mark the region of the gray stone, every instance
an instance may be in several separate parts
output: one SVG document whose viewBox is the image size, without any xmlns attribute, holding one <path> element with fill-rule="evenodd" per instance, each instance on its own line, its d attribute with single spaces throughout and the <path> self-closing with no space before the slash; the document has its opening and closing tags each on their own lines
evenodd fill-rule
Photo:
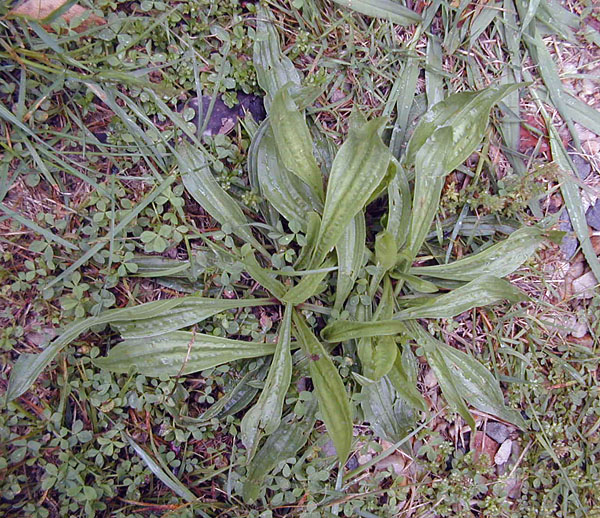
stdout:
<svg viewBox="0 0 600 518">
<path fill-rule="evenodd" d="M 578 242 L 576 238 L 572 236 L 573 228 L 571 223 L 570 216 L 565 208 L 560 215 L 559 224 L 559 229 L 568 233 L 563 239 L 561 245 L 561 249 L 566 258 L 567 259 L 571 259 L 574 255 L 576 251 L 578 246 Z"/>
<path fill-rule="evenodd" d="M 580 155 L 575 153 L 568 153 L 576 169 L 578 175 L 580 179 L 585 180 L 590 173 L 592 169 L 590 163 L 586 160 Z"/>
<path fill-rule="evenodd" d="M 586 220 L 589 226 L 595 230 L 600 232 L 600 199 L 598 199 L 594 205 L 589 207 L 586 213 Z"/>
<path fill-rule="evenodd" d="M 495 441 L 500 444 L 504 443 L 508 438 L 510 433 L 510 429 L 502 423 L 498 422 L 488 422 L 485 428 L 486 435 L 487 435 Z"/>
</svg>

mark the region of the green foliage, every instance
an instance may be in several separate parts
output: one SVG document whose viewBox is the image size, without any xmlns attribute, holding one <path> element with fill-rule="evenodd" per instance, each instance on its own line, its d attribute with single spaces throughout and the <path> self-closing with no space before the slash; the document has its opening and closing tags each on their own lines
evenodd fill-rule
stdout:
<svg viewBox="0 0 600 518">
<path fill-rule="evenodd" d="M 432 78 L 442 67 L 426 66 L 427 99 L 445 99 L 419 117 L 411 108 L 421 61 L 411 56 L 386 99 L 372 80 L 377 50 L 355 45 L 338 59 L 312 32 L 321 23 L 313 1 L 296 1 L 283 18 L 305 15 L 300 32 L 282 50 L 272 12 L 247 2 L 141 2 L 134 16 L 125 16 L 116 2 L 98 2 L 108 19 L 79 50 L 77 36 L 57 20 L 52 27 L 68 31 L 44 35 L 65 51 L 56 55 L 41 46 L 26 56 L 34 67 L 19 69 L 10 53 L 1 54 L 12 80 L 0 83 L 1 98 L 12 108 L 0 114 L 12 132 L 11 165 L 30 187 L 82 180 L 90 191 L 57 214 L 41 211 L 30 220 L 2 203 L 2 212 L 42 238 L 28 243 L 25 259 L 2 252 L 10 267 L 2 293 L 18 304 L 33 294 L 32 310 L 49 324 L 85 318 L 65 327 L 53 341 L 46 335 L 39 355 L 22 354 L 13 369 L 7 392 L 7 413 L 0 418 L 2 499 L 27 516 L 48 516 L 47 508 L 20 499 L 36 482 L 58 502 L 57 514 L 139 516 L 160 511 L 152 505 L 132 508 L 127 502 L 158 502 L 174 517 L 223 513 L 220 502 L 202 503 L 215 484 L 226 489 L 232 515 L 269 516 L 302 502 L 301 516 L 395 514 L 409 499 L 411 480 L 384 469 L 364 478 L 353 476 L 352 452 L 380 455 L 382 446 L 369 434 L 394 442 L 406 440 L 431 409 L 417 380 L 419 365 L 433 368 L 447 403 L 475 428 L 469 406 L 518 425 L 540 440 L 527 450 L 521 474 L 526 483 L 519 509 L 584 509 L 595 501 L 576 502 L 577 490 L 593 486 L 597 454 L 564 446 L 597 433 L 596 392 L 580 383 L 594 359 L 583 354 L 569 358 L 581 372 L 558 359 L 525 373 L 516 358 L 542 362 L 530 351 L 492 353 L 485 365 L 433 337 L 441 331 L 432 323 L 425 331 L 417 319 L 448 319 L 447 330 L 456 330 L 455 316 L 483 305 L 524 300 L 521 292 L 502 279 L 525 263 L 549 234 L 535 227 L 520 228 L 504 241 L 456 261 L 443 261 L 429 232 L 439 213 L 469 204 L 514 217 L 540 191 L 530 176 L 497 183 L 497 194 L 486 195 L 475 181 L 454 200 L 440 197 L 446 176 L 480 147 L 493 105 L 512 102 L 517 86 L 511 83 L 449 96 Z M 429 471 L 419 479 L 423 503 L 441 516 L 468 515 L 472 506 L 495 516 L 511 512 L 506 479 L 489 482 L 490 469 L 428 431 L 421 433 L 412 457 Z M 253 92 L 260 84 L 271 116 L 257 128 L 247 121 L 248 133 L 197 139 L 188 125 L 189 114 L 176 115 L 180 92 L 219 93 L 232 105 L 238 91 Z M 351 67 L 385 106 L 383 118 L 355 116 L 345 139 L 321 122 L 339 115 L 317 98 L 329 82 L 329 70 L 345 71 Z M 404 24 L 417 23 L 421 18 L 394 2 L 351 2 L 356 11 Z M 7 312 L 0 351 L 28 350 L 32 334 Z M 554 409 L 537 376 L 546 371 L 554 384 L 579 382 L 578 390 L 562 394 Z M 151 278 L 169 294 L 176 290 L 194 295 L 143 304 L 148 287 L 135 277 Z M 456 48 L 467 35 L 452 23 L 453 8 L 442 5 L 446 49 Z M 99 98 L 113 111 L 105 128 L 106 146 L 87 130 L 87 123 L 103 116 Z M 549 410 L 524 422 L 518 411 L 529 393 L 522 387 L 534 387 L 532 407 Z M 319 52 L 305 80 L 289 58 Z M 22 397 L 36 379 L 52 405 Z M 373 37 L 386 40 L 388 23 L 375 23 Z M 395 104 L 398 111 L 390 142 L 386 122 Z M 66 138 L 66 151 L 53 151 L 46 143 Z M 214 231 L 193 199 L 221 226 Z M 484 7 L 485 21 L 474 15 L 472 25 L 495 21 Z M 404 152 L 404 135 L 420 119 Z M 507 405 L 497 379 L 509 383 Z M 72 127 L 56 131 L 55 120 L 67 120 Z M 331 91 L 346 94 L 344 81 L 337 81 Z M 499 370 L 494 361 L 505 354 L 508 365 Z M 38 106 L 23 125 L 25 107 Z M 312 432 L 320 420 L 329 435 Z M 57 376 L 44 369 L 56 358 Z M 568 417 L 577 411 L 586 416 L 576 423 Z M 383 79 L 391 72 L 380 62 Z"/>
</svg>

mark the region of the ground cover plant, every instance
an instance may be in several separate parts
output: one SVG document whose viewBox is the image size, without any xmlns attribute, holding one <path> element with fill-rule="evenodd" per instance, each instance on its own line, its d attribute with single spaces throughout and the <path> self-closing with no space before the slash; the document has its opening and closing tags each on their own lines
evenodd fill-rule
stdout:
<svg viewBox="0 0 600 518">
<path fill-rule="evenodd" d="M 589 269 L 598 270 L 579 191 L 582 184 L 567 172 L 575 165 L 547 110 L 556 108 L 576 140 L 575 122 L 597 131 L 597 112 L 574 97 L 556 96 L 558 74 L 540 36 L 548 27 L 569 39 L 576 22 L 565 8 L 541 1 L 535 8 L 509 2 L 486 11 L 437 1 L 418 12 L 396 4 L 352 4 L 366 18 L 309 1 L 290 6 L 167 4 L 154 2 L 84 11 L 74 23 L 94 21 L 83 39 L 58 12 L 43 21 L 3 19 L 4 36 L 19 37 L 20 46 L 4 48 L 2 117 L 5 124 L 3 210 L 14 232 L 6 234 L 8 277 L 4 347 L 13 364 L 4 374 L 6 401 L 2 432 L 7 444 L 2 507 L 16 515 L 115 515 L 150 514 L 218 516 L 333 515 L 387 516 L 588 515 L 597 509 L 597 349 L 549 340 L 547 327 L 538 322 L 554 309 L 542 298 L 543 272 L 513 283 L 503 280 L 564 235 L 552 229 L 559 219 L 539 202 L 560 190 Z M 519 33 L 528 52 L 538 62 L 545 89 L 518 67 L 496 70 L 492 77 L 464 58 L 468 83 L 455 94 L 441 61 L 466 45 L 473 47 L 485 31 L 500 32 L 514 64 L 524 59 L 523 48 L 505 35 Z M 240 93 L 263 95 L 267 117 L 262 123 L 249 116 L 238 122 L 237 134 L 209 136 L 205 132 L 219 93 L 233 106 Z M 519 151 L 521 98 L 532 95 L 548 125 L 547 148 L 559 167 L 529 172 L 545 137 L 536 138 L 531 157 Z M 328 33 L 376 34 L 375 51 L 357 50 L 353 39 L 328 51 L 324 17 L 333 22 Z M 77 202 L 63 194 L 62 211 L 28 218 L 44 193 L 81 193 Z M 279 44 L 278 15 L 301 26 L 286 56 Z M 492 147 L 503 151 L 512 174 L 499 182 L 490 153 Z M 210 91 L 209 113 L 199 114 L 184 102 L 189 91 L 198 98 Z M 17 203 L 8 189 L 16 182 L 37 195 Z M 34 238 L 13 255 L 20 224 Z M 487 426 L 509 432 L 492 451 Z M 341 80 L 335 69 L 366 78 L 367 86 Z M 598 298 L 577 309 L 593 323 Z M 416 26 L 409 39 L 397 44 L 399 26 Z M 467 189 L 452 190 L 459 173 L 472 180 Z M 513 304 L 496 313 L 480 308 L 506 300 Z M 13 310 L 35 293 L 24 316 Z M 35 487 L 26 478 L 35 471 L 44 475 Z M 58 336 L 48 340 L 49 327 L 60 326 Z M 152 489 L 158 479 L 165 489 L 157 496 Z M 395 61 L 384 55 L 392 48 L 400 53 Z M 472 331 L 485 324 L 487 337 Z M 433 32 L 444 29 L 443 43 Z"/>
</svg>

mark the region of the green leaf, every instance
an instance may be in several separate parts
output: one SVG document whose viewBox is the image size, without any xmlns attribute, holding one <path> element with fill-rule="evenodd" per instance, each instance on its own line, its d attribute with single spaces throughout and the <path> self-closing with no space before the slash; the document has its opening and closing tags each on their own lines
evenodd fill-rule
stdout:
<svg viewBox="0 0 600 518">
<path fill-rule="evenodd" d="M 465 281 L 470 281 L 482 276 L 489 275 L 497 277 L 503 277 L 513 272 L 523 264 L 535 251 L 545 239 L 545 232 L 535 227 L 523 227 L 513 233 L 505 240 L 490 247 L 483 251 L 451 263 L 447 264 L 411 268 L 410 273 L 414 275 L 423 275 L 443 279 Z"/>
<path fill-rule="evenodd" d="M 179 298 L 179 303 L 168 311 L 144 319 L 138 318 L 134 320 L 123 320 L 111 322 L 111 325 L 117 329 L 123 339 L 142 338 L 156 336 L 188 327 L 229 309 L 270 305 L 276 303 L 271 299 L 243 299 L 225 300 L 206 298 L 194 296 Z M 136 308 L 143 308 L 144 304 Z"/>
<path fill-rule="evenodd" d="M 417 13 L 398 3 L 391 0 L 332 0 L 336 3 L 342 6 L 350 8 L 365 15 L 388 20 L 399 25 L 412 25 L 420 22 L 421 18 Z"/>
<path fill-rule="evenodd" d="M 279 329 L 277 345 L 265 384 L 257 403 L 244 415 L 241 424 L 241 435 L 242 441 L 252 456 L 262 433 L 269 435 L 275 431 L 280 425 L 283 405 L 291 380 L 292 370 L 291 343 L 291 325 L 292 305 L 288 303 Z"/>
<path fill-rule="evenodd" d="M 322 201 L 311 191 L 310 187 L 288 171 L 280 160 L 272 130 L 268 128 L 262 137 L 257 152 L 257 172 L 260 188 L 263 195 L 282 216 L 289 222 L 297 221 L 306 228 L 306 222 L 305 215 L 313 211 L 320 212 L 324 209 Z"/>
<path fill-rule="evenodd" d="M 334 443 L 339 460 L 343 465 L 349 456 L 352 440 L 352 411 L 346 390 L 341 378 L 329 355 L 323 346 L 311 331 L 301 315 L 294 313 L 293 318 L 298 337 L 303 351 L 309 359 L 309 371 L 312 379 L 319 404 L 320 413 L 326 427 L 328 434 Z"/>
<path fill-rule="evenodd" d="M 87 331 L 94 326 L 115 322 L 158 317 L 163 315 L 183 302 L 185 298 L 161 300 L 129 308 L 110 310 L 97 317 L 93 317 L 72 323 L 68 326 L 39 354 L 21 354 L 12 369 L 6 396 L 9 401 L 25 393 L 42 372 L 62 349 L 69 344 L 82 333 Z"/>
<path fill-rule="evenodd" d="M 305 408 L 303 416 L 296 416 L 292 411 L 284 417 L 278 429 L 271 434 L 249 464 L 246 479 L 243 488 L 243 497 L 247 504 L 254 502 L 258 497 L 265 477 L 282 461 L 294 456 L 306 443 L 316 421 L 315 416 L 317 408 L 316 398 L 313 397 L 305 403 Z"/>
<path fill-rule="evenodd" d="M 443 127 L 436 130 L 418 151 L 415 169 L 415 181 L 413 197 L 411 224 L 407 239 L 407 252 L 412 260 L 418 253 L 427 235 L 438 210 L 442 189 L 445 182 L 444 176 L 449 172 L 448 163 L 453 132 L 452 127 Z"/>
<path fill-rule="evenodd" d="M 270 11 L 261 6 L 257 10 L 256 33 L 253 50 L 253 61 L 258 83 L 265 92 L 265 107 L 269 112 L 271 103 L 276 93 L 285 85 L 291 83 L 299 87 L 301 83 L 301 77 L 291 60 L 281 52 L 278 34 L 272 22 Z"/>
<path fill-rule="evenodd" d="M 197 500 L 196 496 L 186 487 L 171 473 L 164 470 L 159 463 L 131 438 L 127 434 L 125 437 L 130 445 L 154 475 L 158 477 L 164 484 L 176 494 L 188 502 L 192 502 Z"/>
<path fill-rule="evenodd" d="M 353 288 L 364 261 L 366 236 L 366 228 L 364 214 L 359 211 L 347 226 L 341 238 L 336 245 L 336 250 L 338 266 L 337 279 L 334 308 L 340 310 L 343 306 L 346 300 Z"/>
<path fill-rule="evenodd" d="M 308 223 L 307 224 L 306 237 L 305 235 L 306 243 L 302 248 L 295 265 L 295 268 L 300 269 L 306 267 L 312 255 L 317 241 L 321 220 L 319 216 L 316 212 L 309 212 L 307 216 Z"/>
<path fill-rule="evenodd" d="M 269 255 L 262 245 L 254 238 L 248 226 L 248 222 L 239 205 L 219 185 L 211 172 L 204 154 L 185 141 L 178 147 L 176 156 L 184 186 L 191 196 L 214 218 L 221 224 L 227 224 L 232 225 L 234 234 L 251 245 L 262 254 L 269 258 Z"/>
<path fill-rule="evenodd" d="M 279 157 L 286 168 L 309 186 L 320 200 L 324 198 L 323 178 L 315 157 L 313 153 L 313 144 L 310 132 L 305 120 L 304 115 L 297 107 L 289 92 L 289 87 L 285 86 L 276 93 L 271 106 L 270 119 Z"/>
<path fill-rule="evenodd" d="M 357 213 L 361 212 L 371 195 L 386 175 L 391 155 L 388 148 L 384 145 L 378 133 L 386 120 L 379 118 L 366 123 L 358 129 L 351 130 L 348 138 L 338 151 L 332 165 L 320 230 L 312 261 L 313 267 L 318 267 L 323 261 L 330 251 L 338 242 Z"/>
<path fill-rule="evenodd" d="M 392 320 L 369 322 L 336 321 L 326 326 L 321 333 L 322 338 L 328 342 L 338 342 L 362 337 L 392 335 L 404 333 L 404 321 L 422 318 L 451 318 L 473 308 L 493 304 L 505 299 L 515 303 L 526 299 L 525 294 L 505 280 L 490 276 L 483 276 L 445 294 L 428 298 L 413 307 L 401 311 L 395 314 Z"/>
<path fill-rule="evenodd" d="M 420 120 L 409 142 L 405 159 L 406 163 L 411 166 L 417 163 L 417 153 L 439 128 L 447 127 L 452 128 L 451 150 L 445 151 L 447 157 L 446 167 L 450 172 L 463 163 L 476 148 L 483 138 L 492 106 L 504 97 L 521 86 L 520 84 L 506 84 L 498 86 L 492 86 L 480 91 L 457 93 L 434 105 Z"/>
<path fill-rule="evenodd" d="M 100 368 L 119 373 L 127 373 L 133 366 L 135 372 L 152 377 L 182 375 L 196 372 L 241 359 L 254 358 L 269 355 L 275 353 L 275 345 L 273 344 L 233 340 L 206 334 L 178 331 L 154 337 L 146 338 L 125 340 L 112 348 L 107 356 L 94 359 L 93 363 Z"/>
<path fill-rule="evenodd" d="M 383 272 L 386 272 L 395 266 L 397 258 L 396 242 L 394 236 L 386 230 L 378 233 L 375 239 L 375 243 L 374 247 L 375 251 L 375 258 L 378 266 L 382 268 Z"/>
<path fill-rule="evenodd" d="M 397 442 L 408 434 L 415 424 L 416 418 L 414 411 L 395 389 L 388 377 L 383 377 L 377 382 L 364 385 L 361 390 L 361 405 L 365 419 L 369 422 L 375 433 L 381 438 L 390 442 Z"/>
<path fill-rule="evenodd" d="M 415 323 L 407 324 L 407 329 L 415 341 L 424 348 L 426 356 L 431 362 L 443 392 L 445 385 L 452 385 L 450 392 L 456 391 L 459 397 L 481 411 L 493 415 L 524 429 L 526 425 L 519 413 L 505 405 L 502 391 L 498 382 L 489 370 L 472 357 L 465 353 L 447 345 L 431 336 L 419 325 Z"/>
<path fill-rule="evenodd" d="M 412 206 L 410 188 L 406 173 L 402 167 L 398 164 L 396 175 L 392 180 L 388 188 L 388 210 L 386 231 L 393 235 L 396 242 L 397 249 L 400 249 L 405 243 L 410 227 Z"/>
<path fill-rule="evenodd" d="M 328 270 L 321 272 L 307 275 L 297 284 L 294 287 L 290 288 L 281 301 L 294 305 L 300 304 L 313 296 L 315 296 L 322 291 L 322 282 L 328 274 Z M 323 268 L 327 268 L 331 267 L 335 264 L 333 260 L 329 258 L 322 265 Z"/>
<path fill-rule="evenodd" d="M 242 251 L 244 254 L 242 261 L 247 271 L 253 278 L 257 282 L 261 285 L 276 297 L 281 300 L 284 296 L 286 292 L 286 287 L 279 281 L 275 277 L 274 273 L 260 266 L 251 248 L 244 248 L 243 246 Z"/>
<path fill-rule="evenodd" d="M 579 187 L 574 179 L 577 178 L 577 170 L 570 159 L 557 131 L 551 124 L 547 119 L 547 126 L 549 126 L 550 140 L 550 145 L 553 158 L 564 172 L 570 171 L 572 174 L 565 174 L 561 186 L 561 193 L 563 197 L 575 232 L 580 243 L 583 254 L 595 277 L 600 283 L 600 261 L 592 244 L 590 237 L 581 195 Z"/>
<path fill-rule="evenodd" d="M 417 378 L 416 359 L 408 344 L 404 344 L 401 355 L 396 356 L 394 363 L 387 376 L 400 396 L 416 409 L 426 411 L 428 408 L 425 400 L 417 388 Z"/>
<path fill-rule="evenodd" d="M 429 281 L 420 278 L 416 276 L 400 272 L 391 272 L 390 275 L 393 278 L 399 279 L 405 281 L 412 290 L 417 292 L 424 293 L 435 293 L 439 291 L 437 286 L 433 283 Z"/>
</svg>

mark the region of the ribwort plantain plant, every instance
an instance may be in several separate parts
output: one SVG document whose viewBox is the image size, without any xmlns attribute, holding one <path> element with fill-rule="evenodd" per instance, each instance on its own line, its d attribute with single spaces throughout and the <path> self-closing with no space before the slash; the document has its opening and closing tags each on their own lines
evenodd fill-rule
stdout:
<svg viewBox="0 0 600 518">
<path fill-rule="evenodd" d="M 23 394 L 60 351 L 80 334 L 95 326 L 110 324 L 123 338 L 105 357 L 93 359 L 97 367 L 119 373 L 132 371 L 148 376 L 183 376 L 236 360 L 271 357 L 261 393 L 242 419 L 241 436 L 249 461 L 244 497 L 248 502 L 258 498 L 261 481 L 277 462 L 295 454 L 305 444 L 317 418 L 324 422 L 342 469 L 352 449 L 354 412 L 348 390 L 330 354 L 339 346 L 347 355 L 359 357 L 361 373 L 355 373 L 364 414 L 378 434 L 403 439 L 421 411 L 426 414 L 429 407 L 417 388 L 413 344 L 417 344 L 436 376 L 445 398 L 474 430 L 475 422 L 466 404 L 523 428 L 525 424 L 519 413 L 505 405 L 497 378 L 472 357 L 436 339 L 418 321 L 422 319 L 448 319 L 473 308 L 506 300 L 517 303 L 527 297 L 504 278 L 530 257 L 547 235 L 539 228 L 523 228 L 487 250 L 446 265 L 414 266 L 437 212 L 445 178 L 477 149 L 485 133 L 491 109 L 504 97 L 520 87 L 516 84 L 495 85 L 480 91 L 453 94 L 430 108 L 417 125 L 403 155 L 396 157 L 382 138 L 387 121 L 384 117 L 367 121 L 359 112 L 352 115 L 347 137 L 330 162 L 326 157 L 334 145 L 321 135 L 317 142 L 304 110 L 315 96 L 315 88 L 303 87 L 300 75 L 280 51 L 277 35 L 263 11 L 257 27 L 254 61 L 260 86 L 264 89 L 268 118 L 255 130 L 248 158 L 250 181 L 260 195 L 260 220 L 251 221 L 239 203 L 220 187 L 211 170 L 211 157 L 197 140 L 180 142 L 175 158 L 182 181 L 189 194 L 221 225 L 229 227 L 238 241 L 223 245 L 205 237 L 205 248 L 238 264 L 269 296 L 242 300 L 189 296 L 108 311 L 68 326 L 40 355 L 21 355 L 11 374 L 8 400 Z M 283 310 L 275 344 L 219 337 L 203 332 L 202 322 L 229 308 L 280 306 Z M 278 249 L 269 234 L 282 224 L 299 228 L 304 238 L 293 265 L 275 269 L 273 255 Z M 303 416 L 284 411 L 292 380 L 299 376 L 310 377 L 316 398 L 306 402 Z M 376 224 L 365 216 L 374 201 L 386 209 Z M 308 319 L 306 310 L 317 310 L 324 318 Z M 360 281 L 360 296 L 353 296 Z"/>
</svg>

